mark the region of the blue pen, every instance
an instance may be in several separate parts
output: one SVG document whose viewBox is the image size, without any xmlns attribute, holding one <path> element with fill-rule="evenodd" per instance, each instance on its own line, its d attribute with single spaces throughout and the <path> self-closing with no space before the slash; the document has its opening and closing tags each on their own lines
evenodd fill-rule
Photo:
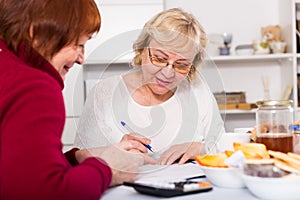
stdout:
<svg viewBox="0 0 300 200">
<path fill-rule="evenodd" d="M 121 125 L 126 128 L 129 132 L 136 132 L 134 131 L 123 121 L 121 121 Z M 143 144 L 146 148 L 152 152 L 153 152 L 152 147 L 149 145 Z"/>
</svg>

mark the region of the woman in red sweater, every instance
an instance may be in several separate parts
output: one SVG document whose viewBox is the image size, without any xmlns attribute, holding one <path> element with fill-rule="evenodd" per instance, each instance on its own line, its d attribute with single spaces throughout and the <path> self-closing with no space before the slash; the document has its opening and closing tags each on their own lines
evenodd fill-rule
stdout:
<svg viewBox="0 0 300 200">
<path fill-rule="evenodd" d="M 61 138 L 65 121 L 65 109 L 62 94 L 64 76 L 75 63 L 83 64 L 84 58 L 84 45 L 91 36 L 99 31 L 101 22 L 100 15 L 94 0 L 0 0 L 0 150 L 0 199 L 37 199 L 41 200 L 68 199 L 72 200 L 79 199 L 99 199 L 104 191 L 110 186 L 120 184 L 124 181 L 134 181 L 136 171 L 143 162 L 143 156 L 126 152 L 121 149 L 130 150 L 132 144 L 121 143 L 113 145 L 107 148 L 98 148 L 87 150 L 73 149 L 63 155 Z"/>
</svg>

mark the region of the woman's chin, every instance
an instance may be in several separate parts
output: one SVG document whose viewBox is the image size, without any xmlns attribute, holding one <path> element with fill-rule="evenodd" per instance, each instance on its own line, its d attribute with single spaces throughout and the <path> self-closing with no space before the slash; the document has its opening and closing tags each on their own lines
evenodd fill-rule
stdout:
<svg viewBox="0 0 300 200">
<path fill-rule="evenodd" d="M 172 91 L 170 88 L 169 88 L 158 86 L 154 87 L 153 86 L 152 90 L 154 94 L 159 95 L 164 95 Z"/>
</svg>

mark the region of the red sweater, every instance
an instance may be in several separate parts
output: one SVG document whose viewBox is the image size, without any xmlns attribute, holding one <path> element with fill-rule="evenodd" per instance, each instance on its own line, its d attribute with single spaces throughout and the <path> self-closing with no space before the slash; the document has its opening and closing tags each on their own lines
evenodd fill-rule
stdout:
<svg viewBox="0 0 300 200">
<path fill-rule="evenodd" d="M 63 81 L 59 74 L 52 65 L 51 65 L 39 55 L 34 57 L 29 58 L 25 56 L 24 52 L 21 47 L 17 56 L 10 51 L 2 40 L 0 40 L 0 200 L 8 199 L 53 200 L 99 199 L 104 191 L 107 189 L 111 181 L 112 171 L 100 159 L 92 158 L 87 159 L 79 165 L 73 166 L 71 164 L 74 159 L 74 154 L 70 153 L 63 154 L 61 138 L 65 121 L 65 109 L 61 90 L 63 89 Z"/>
</svg>

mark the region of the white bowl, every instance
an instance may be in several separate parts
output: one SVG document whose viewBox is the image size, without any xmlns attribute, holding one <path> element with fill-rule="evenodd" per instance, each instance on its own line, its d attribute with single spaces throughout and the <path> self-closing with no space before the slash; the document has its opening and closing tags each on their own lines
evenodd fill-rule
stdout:
<svg viewBox="0 0 300 200">
<path fill-rule="evenodd" d="M 248 127 L 246 128 L 234 128 L 234 133 L 251 133 L 252 132 L 254 128 L 252 127 Z"/>
<path fill-rule="evenodd" d="M 210 182 L 216 186 L 226 188 L 244 188 L 245 186 L 244 182 L 242 178 L 242 173 L 240 169 L 236 168 L 227 168 L 211 167 L 200 165 L 201 168 L 205 174 L 207 178 Z"/>
<path fill-rule="evenodd" d="M 242 143 L 246 143 L 250 142 L 252 133 L 240 133 L 226 132 L 228 133 L 223 133 L 220 137 L 219 141 L 217 143 L 217 151 L 220 152 L 224 152 L 225 150 L 229 150 L 233 151 L 234 150 L 233 143 L 235 142 Z"/>
<path fill-rule="evenodd" d="M 251 193 L 260 198 L 265 199 L 271 199 L 273 200 L 278 199 L 282 200 L 282 199 L 286 200 L 291 199 L 300 199 L 299 184 L 300 186 L 300 176 L 290 176 L 279 178 L 270 178 L 262 177 L 250 176 L 243 174 L 242 177 L 244 181 L 245 184 L 250 191 Z"/>
</svg>

